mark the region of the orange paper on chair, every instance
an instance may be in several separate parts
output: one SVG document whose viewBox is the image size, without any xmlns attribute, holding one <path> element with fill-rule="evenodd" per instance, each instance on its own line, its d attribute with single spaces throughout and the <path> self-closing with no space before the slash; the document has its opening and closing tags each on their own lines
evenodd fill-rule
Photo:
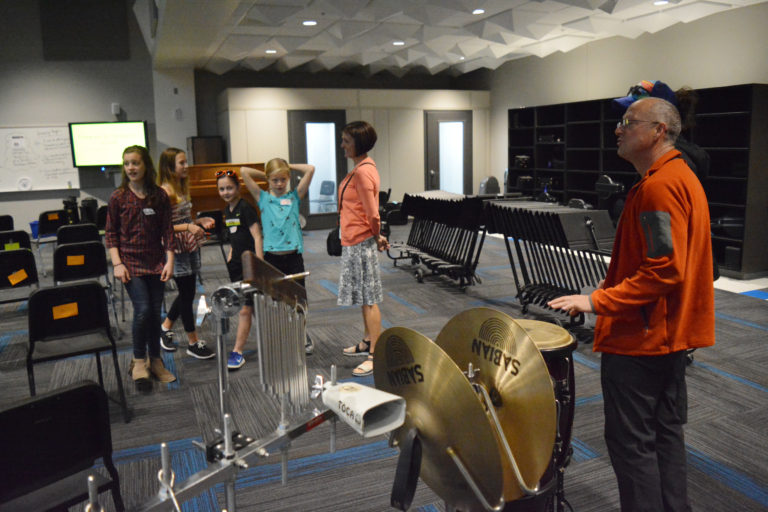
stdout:
<svg viewBox="0 0 768 512">
<path fill-rule="evenodd" d="M 51 213 L 47 214 L 47 219 L 50 220 L 58 220 L 59 218 L 59 214 L 57 213 Z"/>
<path fill-rule="evenodd" d="M 24 269 L 21 269 L 7 276 L 12 287 L 19 283 L 27 279 L 28 275 Z"/>
<path fill-rule="evenodd" d="M 78 309 L 78 302 L 73 302 L 71 303 L 64 304 L 52 307 L 53 319 L 57 320 L 76 316 L 79 314 Z"/>
<path fill-rule="evenodd" d="M 67 266 L 79 266 L 84 265 L 85 261 L 84 255 L 68 255 L 67 258 Z"/>
</svg>

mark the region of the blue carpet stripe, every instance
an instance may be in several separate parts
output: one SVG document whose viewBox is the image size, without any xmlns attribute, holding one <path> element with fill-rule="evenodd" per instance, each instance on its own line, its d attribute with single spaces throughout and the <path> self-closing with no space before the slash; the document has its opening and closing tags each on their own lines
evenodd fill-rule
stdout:
<svg viewBox="0 0 768 512">
<path fill-rule="evenodd" d="M 721 376 L 725 377 L 763 392 L 768 392 L 768 388 L 765 387 L 759 384 L 744 378 L 724 371 L 714 367 L 706 363 L 704 363 L 694 360 L 693 365 L 699 367 L 706 369 L 712 372 Z"/>
<path fill-rule="evenodd" d="M 587 357 L 578 352 L 574 352 L 573 355 L 574 361 L 587 367 L 594 370 L 599 370 L 600 366 L 600 362 Z"/>
<path fill-rule="evenodd" d="M 747 321 L 737 317 L 730 315 L 716 312 L 714 317 L 733 322 L 746 326 L 766 331 L 768 331 L 768 326 L 759 324 L 753 322 Z"/>
<path fill-rule="evenodd" d="M 717 481 L 741 493 L 762 505 L 768 507 L 768 489 L 752 480 L 751 478 L 720 463 L 710 458 L 706 454 L 687 446 L 687 459 L 689 465 L 701 471 Z"/>
<path fill-rule="evenodd" d="M 768 300 L 768 292 L 761 290 L 753 290 L 751 291 L 743 292 L 740 294 L 744 295 L 761 299 L 766 300 Z"/>
<path fill-rule="evenodd" d="M 179 389 L 180 385 L 180 380 L 174 357 L 172 352 L 168 352 L 162 351 L 162 357 L 164 365 L 168 371 L 177 377 L 175 382 L 167 383 L 167 389 L 171 390 L 175 390 Z"/>
<path fill-rule="evenodd" d="M 430 504 L 417 508 L 417 512 L 439 512 L 439 510 L 434 504 Z"/>
<path fill-rule="evenodd" d="M 24 335 L 28 335 L 28 329 L 24 329 L 22 330 L 10 331 L 0 336 L 0 352 L 1 354 L 8 344 L 14 337 Z"/>
<path fill-rule="evenodd" d="M 571 445 L 573 449 L 573 458 L 575 462 L 581 462 L 600 457 L 600 454 L 578 439 L 573 437 L 571 440 Z"/>
<path fill-rule="evenodd" d="M 301 458 L 288 461 L 288 471 L 289 479 L 301 476 L 306 476 L 349 465 L 369 462 L 394 457 L 398 454 L 397 448 L 389 448 L 387 440 L 367 444 L 338 451 L 332 454 L 329 453 Z M 239 475 L 235 485 L 237 490 L 279 481 L 281 477 L 281 463 L 253 466 Z"/>
<path fill-rule="evenodd" d="M 392 323 L 383 318 L 381 319 L 383 329 L 387 329 L 392 327 L 393 325 Z"/>
<path fill-rule="evenodd" d="M 207 463 L 203 452 L 191 444 L 192 440 L 202 441 L 201 437 L 167 442 L 171 456 L 171 465 L 175 475 L 176 483 L 186 480 L 192 475 L 206 468 Z M 117 465 L 127 464 L 149 458 L 157 459 L 157 470 L 160 470 L 161 449 L 159 444 L 153 444 L 139 447 L 121 450 L 113 452 L 113 462 Z M 216 495 L 217 489 L 222 486 L 217 486 L 202 493 L 182 504 L 182 511 L 187 512 L 204 512 L 212 510 L 218 510 Z M 159 490 L 159 481 L 156 486 Z"/>
<path fill-rule="evenodd" d="M 578 406 L 590 403 L 598 402 L 603 400 L 603 396 L 602 393 L 594 395 L 580 398 L 575 401 L 575 405 Z"/>
<path fill-rule="evenodd" d="M 389 296 L 397 302 L 407 307 L 415 312 L 420 315 L 426 314 L 426 310 L 416 305 L 412 304 L 404 299 L 398 296 L 392 292 L 387 292 Z"/>
<path fill-rule="evenodd" d="M 322 279 L 320 281 L 319 279 L 319 284 L 331 292 L 335 295 L 338 296 L 338 288 L 337 284 L 328 280 Z"/>
</svg>

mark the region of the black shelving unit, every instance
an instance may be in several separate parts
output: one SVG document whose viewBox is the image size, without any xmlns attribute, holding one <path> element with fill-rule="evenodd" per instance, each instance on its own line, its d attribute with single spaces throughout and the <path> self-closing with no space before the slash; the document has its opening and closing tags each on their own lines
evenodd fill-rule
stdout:
<svg viewBox="0 0 768 512">
<path fill-rule="evenodd" d="M 711 220 L 720 222 L 713 235 L 713 247 L 723 275 L 740 278 L 751 278 L 768 274 L 768 148 L 768 85 L 751 84 L 698 90 L 700 99 L 691 140 L 709 152 L 711 160 L 710 175 L 703 182 L 709 200 Z M 598 202 L 595 183 L 599 175 L 606 174 L 629 189 L 639 177 L 632 165 L 617 156 L 615 129 L 619 116 L 613 112 L 609 99 L 509 109 L 508 191 L 538 194 L 546 187 L 548 192 L 560 202 L 566 203 L 571 199 L 577 198 L 596 206 Z M 526 168 L 520 166 L 516 156 L 528 156 Z"/>
</svg>

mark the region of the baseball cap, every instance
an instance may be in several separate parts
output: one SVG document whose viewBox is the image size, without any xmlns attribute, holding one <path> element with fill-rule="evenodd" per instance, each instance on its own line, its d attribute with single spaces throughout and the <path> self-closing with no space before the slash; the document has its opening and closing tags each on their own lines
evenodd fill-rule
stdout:
<svg viewBox="0 0 768 512">
<path fill-rule="evenodd" d="M 645 97 L 654 97 L 663 99 L 671 103 L 677 107 L 677 103 L 674 91 L 666 84 L 660 81 L 651 81 L 643 80 L 637 84 L 632 86 L 625 97 L 617 98 L 612 101 L 613 109 L 619 113 L 623 114 L 630 105 L 634 102 Z"/>
</svg>

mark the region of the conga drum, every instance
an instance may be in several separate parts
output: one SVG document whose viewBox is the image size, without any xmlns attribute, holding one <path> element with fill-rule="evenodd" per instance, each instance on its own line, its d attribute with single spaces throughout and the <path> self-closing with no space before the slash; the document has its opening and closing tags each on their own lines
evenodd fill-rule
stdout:
<svg viewBox="0 0 768 512">
<path fill-rule="evenodd" d="M 527 319 L 515 319 L 527 333 L 541 353 L 547 366 L 553 385 L 557 405 L 558 415 L 557 425 L 558 429 L 553 458 L 554 469 L 562 468 L 566 463 L 570 453 L 570 446 L 575 407 L 575 386 L 573 353 L 577 346 L 577 342 L 566 329 L 551 323 Z"/>
</svg>

